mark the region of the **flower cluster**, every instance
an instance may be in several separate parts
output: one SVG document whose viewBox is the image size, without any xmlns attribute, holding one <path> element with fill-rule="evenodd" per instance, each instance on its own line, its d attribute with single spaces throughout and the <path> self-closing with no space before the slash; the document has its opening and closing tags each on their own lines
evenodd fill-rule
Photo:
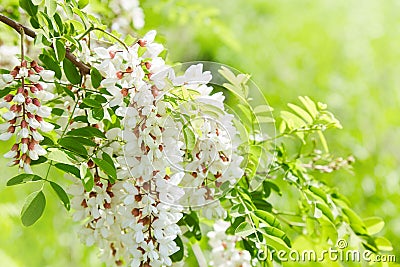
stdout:
<svg viewBox="0 0 400 267">
<path fill-rule="evenodd" d="M 42 105 L 42 103 L 53 99 L 54 95 L 47 90 L 51 89 L 45 82 L 52 81 L 54 77 L 54 71 L 45 70 L 34 61 L 30 62 L 28 67 L 28 62 L 23 60 L 21 65 L 17 66 L 8 74 L 4 74 L 0 76 L 0 90 L 8 93 L 0 100 L 0 107 L 8 110 L 1 116 L 6 122 L 0 125 L 0 140 L 6 141 L 15 136 L 16 140 L 10 151 L 5 154 L 4 157 L 11 159 L 10 165 L 18 165 L 27 173 L 32 173 L 30 166 L 31 160 L 36 160 L 41 156 L 46 154 L 46 150 L 39 144 L 44 138 L 40 132 L 47 132 L 53 130 L 54 126 L 43 119 L 51 116 L 51 108 L 47 106 Z"/>
<path fill-rule="evenodd" d="M 245 250 L 240 250 L 236 247 L 236 243 L 241 239 L 237 237 L 225 234 L 225 230 L 231 225 L 227 222 L 220 220 L 215 222 L 214 227 L 214 231 L 209 232 L 207 235 L 209 239 L 209 244 L 212 248 L 210 266 L 226 267 L 224 266 L 231 267 L 231 266 L 238 267 L 242 267 L 251 266 L 251 256 L 249 252 Z"/>
<path fill-rule="evenodd" d="M 121 32 L 127 31 L 131 28 L 130 25 L 131 23 L 135 29 L 139 29 L 143 28 L 145 23 L 143 10 L 140 6 L 140 2 L 137 0 L 133 0 L 129 1 L 110 1 L 110 7 L 114 10 L 115 14 L 119 14 L 119 16 L 113 20 L 112 29 Z"/>
<path fill-rule="evenodd" d="M 76 210 L 73 217 L 75 221 L 85 220 L 84 226 L 80 232 L 81 240 L 89 246 L 95 244 L 99 246 L 102 253 L 102 260 L 109 265 L 148 266 L 168 266 L 172 263 L 169 256 L 179 249 L 173 241 L 181 231 L 176 224 L 182 216 L 181 209 L 164 204 L 154 198 L 152 194 L 146 193 L 138 186 L 134 186 L 134 180 L 119 181 L 114 184 L 97 180 L 93 190 L 86 193 L 80 181 L 70 188 L 70 193 L 74 196 L 71 203 L 72 207 Z"/>
<path fill-rule="evenodd" d="M 211 94 L 214 88 L 207 86 L 212 77 L 210 72 L 203 72 L 202 64 L 191 66 L 182 76 L 177 76 L 172 68 L 166 65 L 164 61 L 159 55 L 163 50 L 163 46 L 154 42 L 156 31 L 151 31 L 127 50 L 115 44 L 108 48 L 98 47 L 78 55 L 97 69 L 103 77 L 100 85 L 109 93 L 104 95 L 108 101 L 103 107 L 106 118 L 111 107 L 122 120 L 122 129 L 116 128 L 109 129 L 106 134 L 109 139 L 118 141 L 113 143 L 109 153 L 114 156 L 118 179 L 114 184 L 99 178 L 94 167 L 88 170 L 94 173 L 95 185 L 90 192 L 86 191 L 80 181 L 69 191 L 73 195 L 72 206 L 76 211 L 74 215 L 75 220 L 84 222 L 81 235 L 87 245 L 97 244 L 102 252 L 103 260 L 109 264 L 126 264 L 130 266 L 170 266 L 172 262 L 170 256 L 180 249 L 174 241 L 181 232 L 178 222 L 187 208 L 201 209 L 206 217 L 225 217 L 225 211 L 220 205 L 218 199 L 223 193 L 220 188 L 229 188 L 244 174 L 240 165 L 243 158 L 237 154 L 236 130 L 232 122 L 233 116 L 226 112 L 223 104 L 224 98 L 221 93 Z M 85 86 L 90 89 L 91 85 L 89 75 Z"/>
</svg>

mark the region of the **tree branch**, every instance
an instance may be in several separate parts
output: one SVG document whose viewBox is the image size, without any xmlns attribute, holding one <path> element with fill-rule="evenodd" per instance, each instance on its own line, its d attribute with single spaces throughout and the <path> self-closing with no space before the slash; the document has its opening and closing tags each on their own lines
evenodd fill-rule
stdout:
<svg viewBox="0 0 400 267">
<path fill-rule="evenodd" d="M 20 34 L 21 34 L 21 27 L 24 31 L 25 35 L 30 36 L 28 37 L 34 38 L 36 37 L 36 33 L 31 29 L 7 17 L 1 14 L 0 15 L 0 22 L 2 22 L 7 25 L 11 27 L 15 30 Z M 82 62 L 78 61 L 78 59 L 67 49 L 65 56 L 68 60 L 72 62 L 80 71 L 83 74 L 89 74 L 90 72 L 90 67 Z M 54 49 L 52 46 L 51 47 Z"/>
</svg>

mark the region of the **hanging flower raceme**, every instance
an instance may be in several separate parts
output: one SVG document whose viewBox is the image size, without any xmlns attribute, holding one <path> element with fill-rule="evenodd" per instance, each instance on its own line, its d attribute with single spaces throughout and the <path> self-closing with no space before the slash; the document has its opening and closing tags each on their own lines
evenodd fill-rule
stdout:
<svg viewBox="0 0 400 267">
<path fill-rule="evenodd" d="M 0 107 L 7 109 L 1 116 L 6 122 L 0 125 L 0 140 L 6 141 L 15 136 L 15 142 L 10 151 L 3 156 L 12 160 L 8 165 L 18 165 L 27 173 L 31 173 L 30 164 L 32 160 L 38 160 L 39 156 L 46 155 L 46 150 L 39 144 L 44 138 L 40 132 L 50 132 L 55 126 L 43 120 L 51 115 L 51 107 L 43 106 L 42 103 L 52 99 L 54 95 L 47 91 L 48 86 L 45 82 L 54 81 L 54 71 L 45 70 L 34 61 L 30 62 L 28 67 L 28 62 L 23 60 L 20 66 L 16 66 L 10 73 L 1 75 L 0 82 L 0 90 L 8 92 L 0 102 Z"/>
<path fill-rule="evenodd" d="M 226 215 L 218 200 L 220 187 L 224 184 L 228 187 L 235 183 L 244 173 L 240 167 L 242 157 L 236 154 L 236 130 L 232 123 L 233 116 L 226 113 L 223 103 L 224 99 L 221 93 L 211 94 L 213 88 L 206 85 L 212 79 L 211 72 L 204 72 L 201 64 L 191 67 L 181 76 L 176 77 L 174 70 L 166 64 L 159 55 L 163 50 L 163 46 L 154 42 L 156 31 L 151 31 L 128 49 L 115 45 L 108 48 L 99 47 L 94 48 L 89 63 L 97 68 L 103 77 L 101 85 L 109 94 L 104 96 L 108 99 L 104 112 L 113 107 L 117 116 L 121 117 L 122 129 L 109 129 L 106 135 L 112 139 L 119 140 L 110 151 L 115 156 L 118 180 L 115 184 L 97 179 L 91 192 L 86 191 L 79 180 L 69 192 L 73 195 L 72 206 L 75 210 L 74 220 L 84 221 L 81 236 L 84 242 L 89 245 L 96 244 L 102 252 L 102 259 L 109 264 L 136 266 L 168 266 L 172 264 L 171 256 L 179 250 L 176 239 L 181 232 L 178 222 L 189 209 L 203 209 L 203 214 L 209 218 L 222 217 Z M 192 136 L 189 142 L 187 136 L 189 132 Z M 191 93 L 183 96 L 182 91 Z"/>
</svg>

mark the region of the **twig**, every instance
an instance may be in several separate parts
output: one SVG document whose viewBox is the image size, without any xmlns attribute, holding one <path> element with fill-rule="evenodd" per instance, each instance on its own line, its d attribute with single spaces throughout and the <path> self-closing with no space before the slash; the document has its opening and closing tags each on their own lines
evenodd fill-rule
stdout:
<svg viewBox="0 0 400 267">
<path fill-rule="evenodd" d="M 31 29 L 7 17 L 1 14 L 0 15 L 0 22 L 1 22 L 11 27 L 15 30 L 20 34 L 21 34 L 21 27 L 26 35 L 32 38 L 36 38 L 36 33 Z M 70 61 L 79 69 L 82 74 L 89 74 L 90 72 L 90 67 L 82 62 L 78 61 L 78 59 L 67 49 L 65 56 L 69 61 Z M 51 47 L 54 49 L 52 46 Z"/>
</svg>

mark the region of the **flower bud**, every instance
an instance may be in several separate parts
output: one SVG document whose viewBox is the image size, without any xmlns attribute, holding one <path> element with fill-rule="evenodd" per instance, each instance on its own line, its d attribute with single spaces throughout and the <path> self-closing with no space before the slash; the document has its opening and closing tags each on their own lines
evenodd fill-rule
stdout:
<svg viewBox="0 0 400 267">
<path fill-rule="evenodd" d="M 151 67 L 153 65 L 149 62 L 145 62 L 145 66 L 147 70 L 148 68 L 148 71 Z"/>
<path fill-rule="evenodd" d="M 30 64 L 31 68 L 33 68 L 39 65 L 37 63 L 35 60 L 31 61 Z"/>
<path fill-rule="evenodd" d="M 132 208 L 131 214 L 136 217 L 140 215 L 140 210 L 138 208 L 134 208 L 133 210 Z"/>
<path fill-rule="evenodd" d="M 18 144 L 14 144 L 11 149 L 13 151 L 18 151 L 19 147 L 19 145 Z"/>
<path fill-rule="evenodd" d="M 15 131 L 15 128 L 17 127 L 14 126 L 10 126 L 7 130 L 7 132 L 12 133 L 16 132 Z"/>
<path fill-rule="evenodd" d="M 40 91 L 44 90 L 43 89 L 43 87 L 40 83 L 36 83 L 38 84 L 35 84 L 35 87 Z"/>
<path fill-rule="evenodd" d="M 116 75 L 118 79 L 122 79 L 124 74 L 122 71 L 118 71 L 116 74 Z"/>
<path fill-rule="evenodd" d="M 140 45 L 138 46 L 145 47 L 147 45 L 147 41 L 142 39 L 139 39 L 137 43 Z"/>
<path fill-rule="evenodd" d="M 40 101 L 38 100 L 40 99 L 34 98 L 32 101 L 32 102 L 35 106 L 40 107 L 41 105 Z"/>
<path fill-rule="evenodd" d="M 123 88 L 121 91 L 121 94 L 125 97 L 128 95 L 129 91 L 127 88 Z"/>
<path fill-rule="evenodd" d="M 112 60 L 115 56 L 116 54 L 116 52 L 115 51 L 109 51 L 109 55 Z"/>
<path fill-rule="evenodd" d="M 13 100 L 14 96 L 11 94 L 9 94 L 5 96 L 4 99 L 6 102 L 11 102 Z"/>
<path fill-rule="evenodd" d="M 35 86 L 31 86 L 30 89 L 31 93 L 33 93 L 33 94 L 37 92 L 38 90 Z"/>
</svg>

